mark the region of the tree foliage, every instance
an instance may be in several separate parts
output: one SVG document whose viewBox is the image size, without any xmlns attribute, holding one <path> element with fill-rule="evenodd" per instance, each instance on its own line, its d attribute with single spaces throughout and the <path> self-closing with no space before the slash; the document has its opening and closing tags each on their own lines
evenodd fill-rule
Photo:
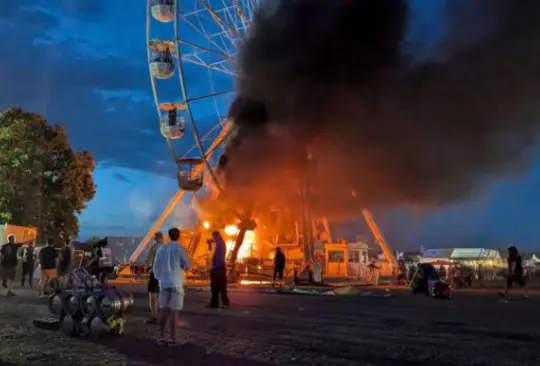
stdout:
<svg viewBox="0 0 540 366">
<path fill-rule="evenodd" d="M 71 239 L 79 233 L 78 215 L 86 208 L 86 204 L 95 196 L 95 187 L 92 174 L 95 169 L 95 161 L 89 152 L 74 152 L 69 143 L 65 130 L 59 125 L 49 125 L 43 117 L 34 113 L 28 113 L 20 109 L 9 109 L 0 113 L 0 221 L 17 225 L 37 227 L 39 237 L 54 237 L 60 239 Z"/>
</svg>

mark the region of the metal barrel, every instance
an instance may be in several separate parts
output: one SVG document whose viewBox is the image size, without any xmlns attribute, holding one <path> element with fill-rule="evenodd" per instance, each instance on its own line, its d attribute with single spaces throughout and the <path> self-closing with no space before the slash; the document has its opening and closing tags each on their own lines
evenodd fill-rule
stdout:
<svg viewBox="0 0 540 366">
<path fill-rule="evenodd" d="M 107 325 L 101 318 L 96 316 L 97 317 L 88 318 L 87 322 L 88 322 L 89 327 L 91 336 L 95 338 L 97 338 L 108 332 L 109 329 Z"/>
<path fill-rule="evenodd" d="M 73 336 L 77 334 L 77 327 L 75 319 L 71 316 L 70 315 L 66 315 L 60 318 L 60 328 L 62 332 L 66 335 L 71 336 Z"/>
<path fill-rule="evenodd" d="M 80 302 L 84 292 L 80 290 L 72 290 L 70 291 L 64 291 L 65 295 L 63 299 L 63 307 L 65 311 L 68 315 L 74 316 L 78 314 L 80 310 Z"/>
<path fill-rule="evenodd" d="M 91 323 L 93 317 L 83 317 L 79 324 L 78 323 L 77 332 L 80 337 L 87 337 L 91 335 L 92 334 Z"/>
<path fill-rule="evenodd" d="M 99 292 L 94 291 L 90 291 L 82 295 L 80 302 L 80 310 L 83 315 L 87 317 L 93 316 L 95 315 L 97 310 L 97 305 L 98 307 L 96 296 L 99 296 Z"/>
<path fill-rule="evenodd" d="M 107 318 L 112 315 L 119 315 L 122 311 L 122 302 L 120 297 L 118 293 L 114 290 L 110 290 L 108 291 L 104 291 L 102 295 L 98 297 L 97 306 L 98 304 L 97 311 L 98 315 L 106 319 Z"/>
<path fill-rule="evenodd" d="M 48 303 L 48 307 L 51 314 L 59 316 L 62 312 L 63 308 L 63 301 L 62 294 L 58 293 L 54 293 L 49 296 Z"/>
</svg>

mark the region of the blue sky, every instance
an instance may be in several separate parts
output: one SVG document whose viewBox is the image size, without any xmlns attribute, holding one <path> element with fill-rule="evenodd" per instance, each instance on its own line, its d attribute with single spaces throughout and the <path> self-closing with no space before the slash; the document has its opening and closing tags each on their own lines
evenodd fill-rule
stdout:
<svg viewBox="0 0 540 366">
<path fill-rule="evenodd" d="M 160 135 L 148 73 L 145 38 L 145 1 L 77 0 L 19 0 L 15 1 L 0 1 L 0 32 L 3 36 L 0 46 L 0 79 L 4 87 L 0 92 L 0 108 L 20 107 L 44 114 L 51 122 L 65 125 L 74 148 L 90 150 L 99 163 L 94 177 L 98 187 L 97 195 L 81 218 L 81 238 L 93 235 L 144 235 L 176 189 L 175 171 L 165 142 Z M 375 210 L 376 218 L 392 247 L 402 249 L 414 249 L 422 245 L 429 247 L 460 246 L 500 246 L 514 244 L 532 249 L 540 246 L 540 231 L 536 230 L 540 209 L 540 160 L 531 170 L 511 181 L 490 182 L 470 200 L 438 210 Z M 413 0 L 414 11 L 409 40 L 418 54 L 425 57 L 444 34 L 444 0 Z M 233 79 L 188 67 L 188 94 L 203 95 L 211 90 L 209 80 L 214 81 L 220 91 L 233 88 Z M 203 101 L 195 106 L 196 120 L 204 133 L 218 121 L 217 112 L 224 113 L 231 96 L 218 99 L 216 105 Z M 170 223 L 182 224 L 191 213 L 188 205 L 184 204 L 176 210 Z M 357 233 L 369 237 L 363 224 L 356 221 L 346 225 L 345 234 Z M 176 86 L 164 86 L 165 99 L 179 99 Z M 188 136 L 178 147 L 181 152 L 194 144 Z"/>
</svg>

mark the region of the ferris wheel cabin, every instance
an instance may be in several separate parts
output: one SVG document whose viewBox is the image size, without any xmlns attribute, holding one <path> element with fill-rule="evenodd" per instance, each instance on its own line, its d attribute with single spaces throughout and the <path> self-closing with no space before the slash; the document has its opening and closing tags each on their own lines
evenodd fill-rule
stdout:
<svg viewBox="0 0 540 366">
<path fill-rule="evenodd" d="M 175 64 L 173 54 L 176 50 L 176 46 L 174 42 L 170 41 L 154 41 L 149 42 L 149 47 L 151 52 L 150 59 L 150 69 L 152 76 L 158 79 L 167 79 L 173 76 L 175 71 Z"/>
<path fill-rule="evenodd" d="M 160 130 L 162 135 L 167 139 L 179 139 L 183 137 L 185 133 L 186 129 L 186 124 L 185 119 L 180 113 L 181 111 L 186 109 L 185 103 L 164 103 L 159 106 L 159 110 L 167 112 L 160 117 Z"/>
<path fill-rule="evenodd" d="M 164 23 L 171 22 L 174 18 L 174 12 L 175 0 L 152 0 L 151 5 L 151 9 L 152 17 L 158 21 Z"/>
<path fill-rule="evenodd" d="M 205 160 L 201 158 L 186 158 L 182 159 L 178 159 L 177 162 L 179 169 L 177 178 L 179 187 L 182 190 L 189 192 L 197 192 L 202 188 L 203 184 L 203 179 L 204 171 L 203 167 Z"/>
</svg>

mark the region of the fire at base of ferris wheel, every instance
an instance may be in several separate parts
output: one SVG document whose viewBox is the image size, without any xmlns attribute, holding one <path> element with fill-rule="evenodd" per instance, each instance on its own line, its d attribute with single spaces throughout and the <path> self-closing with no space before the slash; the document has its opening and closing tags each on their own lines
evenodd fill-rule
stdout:
<svg viewBox="0 0 540 366">
<path fill-rule="evenodd" d="M 129 259 L 131 264 L 138 262 L 156 232 L 161 229 L 166 219 L 180 201 L 200 196 L 214 196 L 222 190 L 214 169 L 233 122 L 226 119 L 228 108 L 234 97 L 235 60 L 238 47 L 249 31 L 259 0 L 147 0 L 146 32 L 150 78 L 156 107 L 158 126 L 169 147 L 172 159 L 178 168 L 177 175 L 179 190 Z M 332 243 L 329 225 L 325 218 L 299 217 L 283 209 L 253 218 L 240 217 L 234 222 L 216 224 L 201 216 L 201 226 L 189 231 L 183 231 L 182 243 L 187 249 L 199 273 L 204 273 L 211 254 L 205 242 L 212 230 L 219 229 L 227 241 L 229 274 L 242 273 L 263 276 L 271 269 L 275 248 L 280 246 L 288 258 L 288 268 L 305 266 L 306 262 L 313 262 L 328 276 L 348 276 L 361 277 L 368 263 L 366 243 Z M 364 210 L 363 215 L 385 256 L 390 269 L 396 264 L 394 257 L 368 211 Z M 120 273 L 126 275 L 133 266 L 128 266 Z"/>
</svg>

